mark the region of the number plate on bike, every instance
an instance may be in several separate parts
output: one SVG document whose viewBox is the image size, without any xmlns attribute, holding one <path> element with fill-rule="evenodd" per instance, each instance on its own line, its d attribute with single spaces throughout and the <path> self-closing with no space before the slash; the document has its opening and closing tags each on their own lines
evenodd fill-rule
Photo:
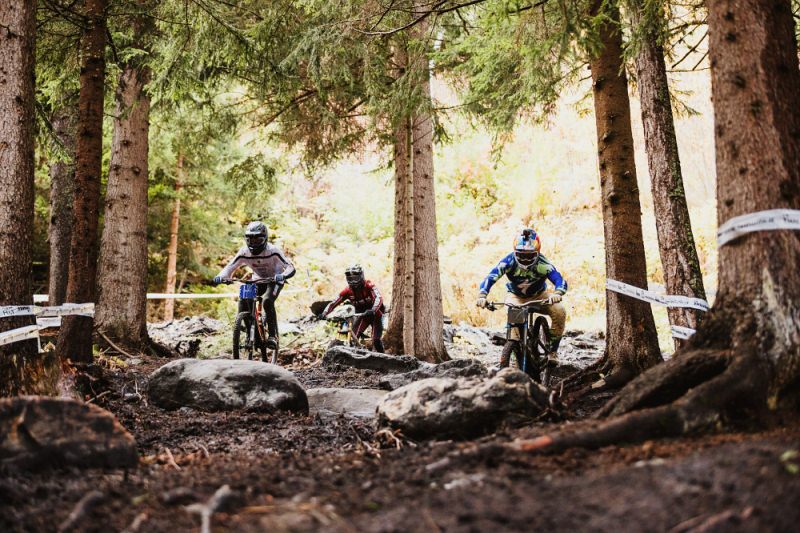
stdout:
<svg viewBox="0 0 800 533">
<path fill-rule="evenodd" d="M 256 285 L 252 284 L 244 284 L 240 286 L 239 295 L 240 299 L 254 299 L 257 294 L 257 290 Z"/>
<path fill-rule="evenodd" d="M 508 312 L 508 322 L 511 324 L 519 324 L 524 323 L 526 319 L 527 311 L 523 309 L 510 308 Z"/>
</svg>

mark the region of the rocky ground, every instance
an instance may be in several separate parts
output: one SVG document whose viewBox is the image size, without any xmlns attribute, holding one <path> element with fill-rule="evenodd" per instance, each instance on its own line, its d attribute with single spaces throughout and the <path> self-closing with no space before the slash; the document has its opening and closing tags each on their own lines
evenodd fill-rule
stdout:
<svg viewBox="0 0 800 533">
<path fill-rule="evenodd" d="M 569 421 L 506 419 L 489 435 L 457 440 L 448 439 L 412 440 L 397 432 L 376 430 L 373 420 L 363 413 L 337 414 L 335 389 L 385 389 L 386 372 L 324 365 L 319 348 L 328 339 L 324 324 L 300 321 L 281 341 L 286 348 L 282 362 L 310 392 L 311 413 L 205 412 L 188 407 L 168 411 L 155 406 L 146 392 L 151 373 L 169 361 L 140 354 L 105 354 L 101 359 L 108 382 L 105 391 L 92 402 L 110 410 L 135 438 L 142 464 L 131 470 L 93 470 L 61 469 L 0 471 L 0 531 L 196 531 L 206 522 L 215 531 L 508 531 L 531 530 L 649 531 L 795 531 L 800 518 L 800 425 L 797 420 L 779 421 L 771 429 L 645 443 L 641 445 L 570 451 L 555 455 L 530 455 L 500 446 L 516 439 L 536 436 L 558 424 L 576 422 L 609 396 L 592 396 L 570 410 Z M 225 357 L 225 325 L 195 318 L 168 325 L 152 325 L 151 334 L 166 343 L 181 343 L 199 357 Z M 499 347 L 491 342 L 493 332 L 455 325 L 445 332 L 451 354 L 493 364 Z M 564 345 L 563 360 L 581 367 L 600 355 L 603 341 L 598 335 L 572 333 Z M 364 391 L 360 399 L 368 403 L 384 393 Z"/>
</svg>

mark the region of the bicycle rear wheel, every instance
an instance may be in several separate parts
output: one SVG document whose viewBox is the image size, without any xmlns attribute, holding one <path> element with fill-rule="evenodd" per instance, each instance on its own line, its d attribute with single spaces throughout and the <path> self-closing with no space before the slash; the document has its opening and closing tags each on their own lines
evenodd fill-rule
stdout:
<svg viewBox="0 0 800 533">
<path fill-rule="evenodd" d="M 241 350 L 247 353 L 249 359 L 252 359 L 253 343 L 251 337 L 251 316 L 246 311 L 238 314 L 235 320 L 233 334 L 233 359 L 239 359 Z"/>
</svg>

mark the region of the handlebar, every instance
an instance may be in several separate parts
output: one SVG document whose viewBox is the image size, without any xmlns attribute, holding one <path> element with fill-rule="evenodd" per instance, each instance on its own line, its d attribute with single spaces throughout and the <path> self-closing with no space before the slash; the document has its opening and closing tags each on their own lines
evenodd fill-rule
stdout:
<svg viewBox="0 0 800 533">
<path fill-rule="evenodd" d="M 541 299 L 528 302 L 520 305 L 503 302 L 487 302 L 485 309 L 492 311 L 496 311 L 498 307 L 503 306 L 511 308 L 520 309 L 528 309 L 528 310 L 534 306 L 539 305 L 547 304 L 548 299 Z"/>
<path fill-rule="evenodd" d="M 222 280 L 222 283 L 227 285 L 232 284 L 236 282 L 250 284 L 271 284 L 276 282 L 273 276 L 268 278 L 264 278 L 256 280 L 240 278 L 241 279 L 228 279 Z"/>
</svg>

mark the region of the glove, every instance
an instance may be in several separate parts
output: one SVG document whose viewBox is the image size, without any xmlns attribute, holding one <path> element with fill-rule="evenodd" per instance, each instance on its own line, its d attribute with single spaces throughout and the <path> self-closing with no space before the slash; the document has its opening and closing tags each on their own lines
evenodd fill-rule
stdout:
<svg viewBox="0 0 800 533">
<path fill-rule="evenodd" d="M 550 305 L 558 303 L 562 301 L 562 294 L 558 293 L 553 293 L 555 294 L 550 295 L 547 300 L 547 304 Z"/>
<path fill-rule="evenodd" d="M 274 276 L 274 281 L 279 284 L 282 283 L 284 283 L 285 279 L 285 276 L 282 274 L 278 274 Z"/>
<path fill-rule="evenodd" d="M 362 316 L 365 318 L 372 318 L 375 314 L 374 310 L 370 309 L 369 309 L 365 311 Z"/>
<path fill-rule="evenodd" d="M 223 282 L 223 278 L 219 276 L 215 276 L 212 281 L 214 285 L 218 285 L 222 283 Z"/>
<path fill-rule="evenodd" d="M 476 306 L 480 308 L 486 308 L 487 306 L 487 302 L 486 295 L 480 295 L 477 300 L 476 302 Z"/>
</svg>

